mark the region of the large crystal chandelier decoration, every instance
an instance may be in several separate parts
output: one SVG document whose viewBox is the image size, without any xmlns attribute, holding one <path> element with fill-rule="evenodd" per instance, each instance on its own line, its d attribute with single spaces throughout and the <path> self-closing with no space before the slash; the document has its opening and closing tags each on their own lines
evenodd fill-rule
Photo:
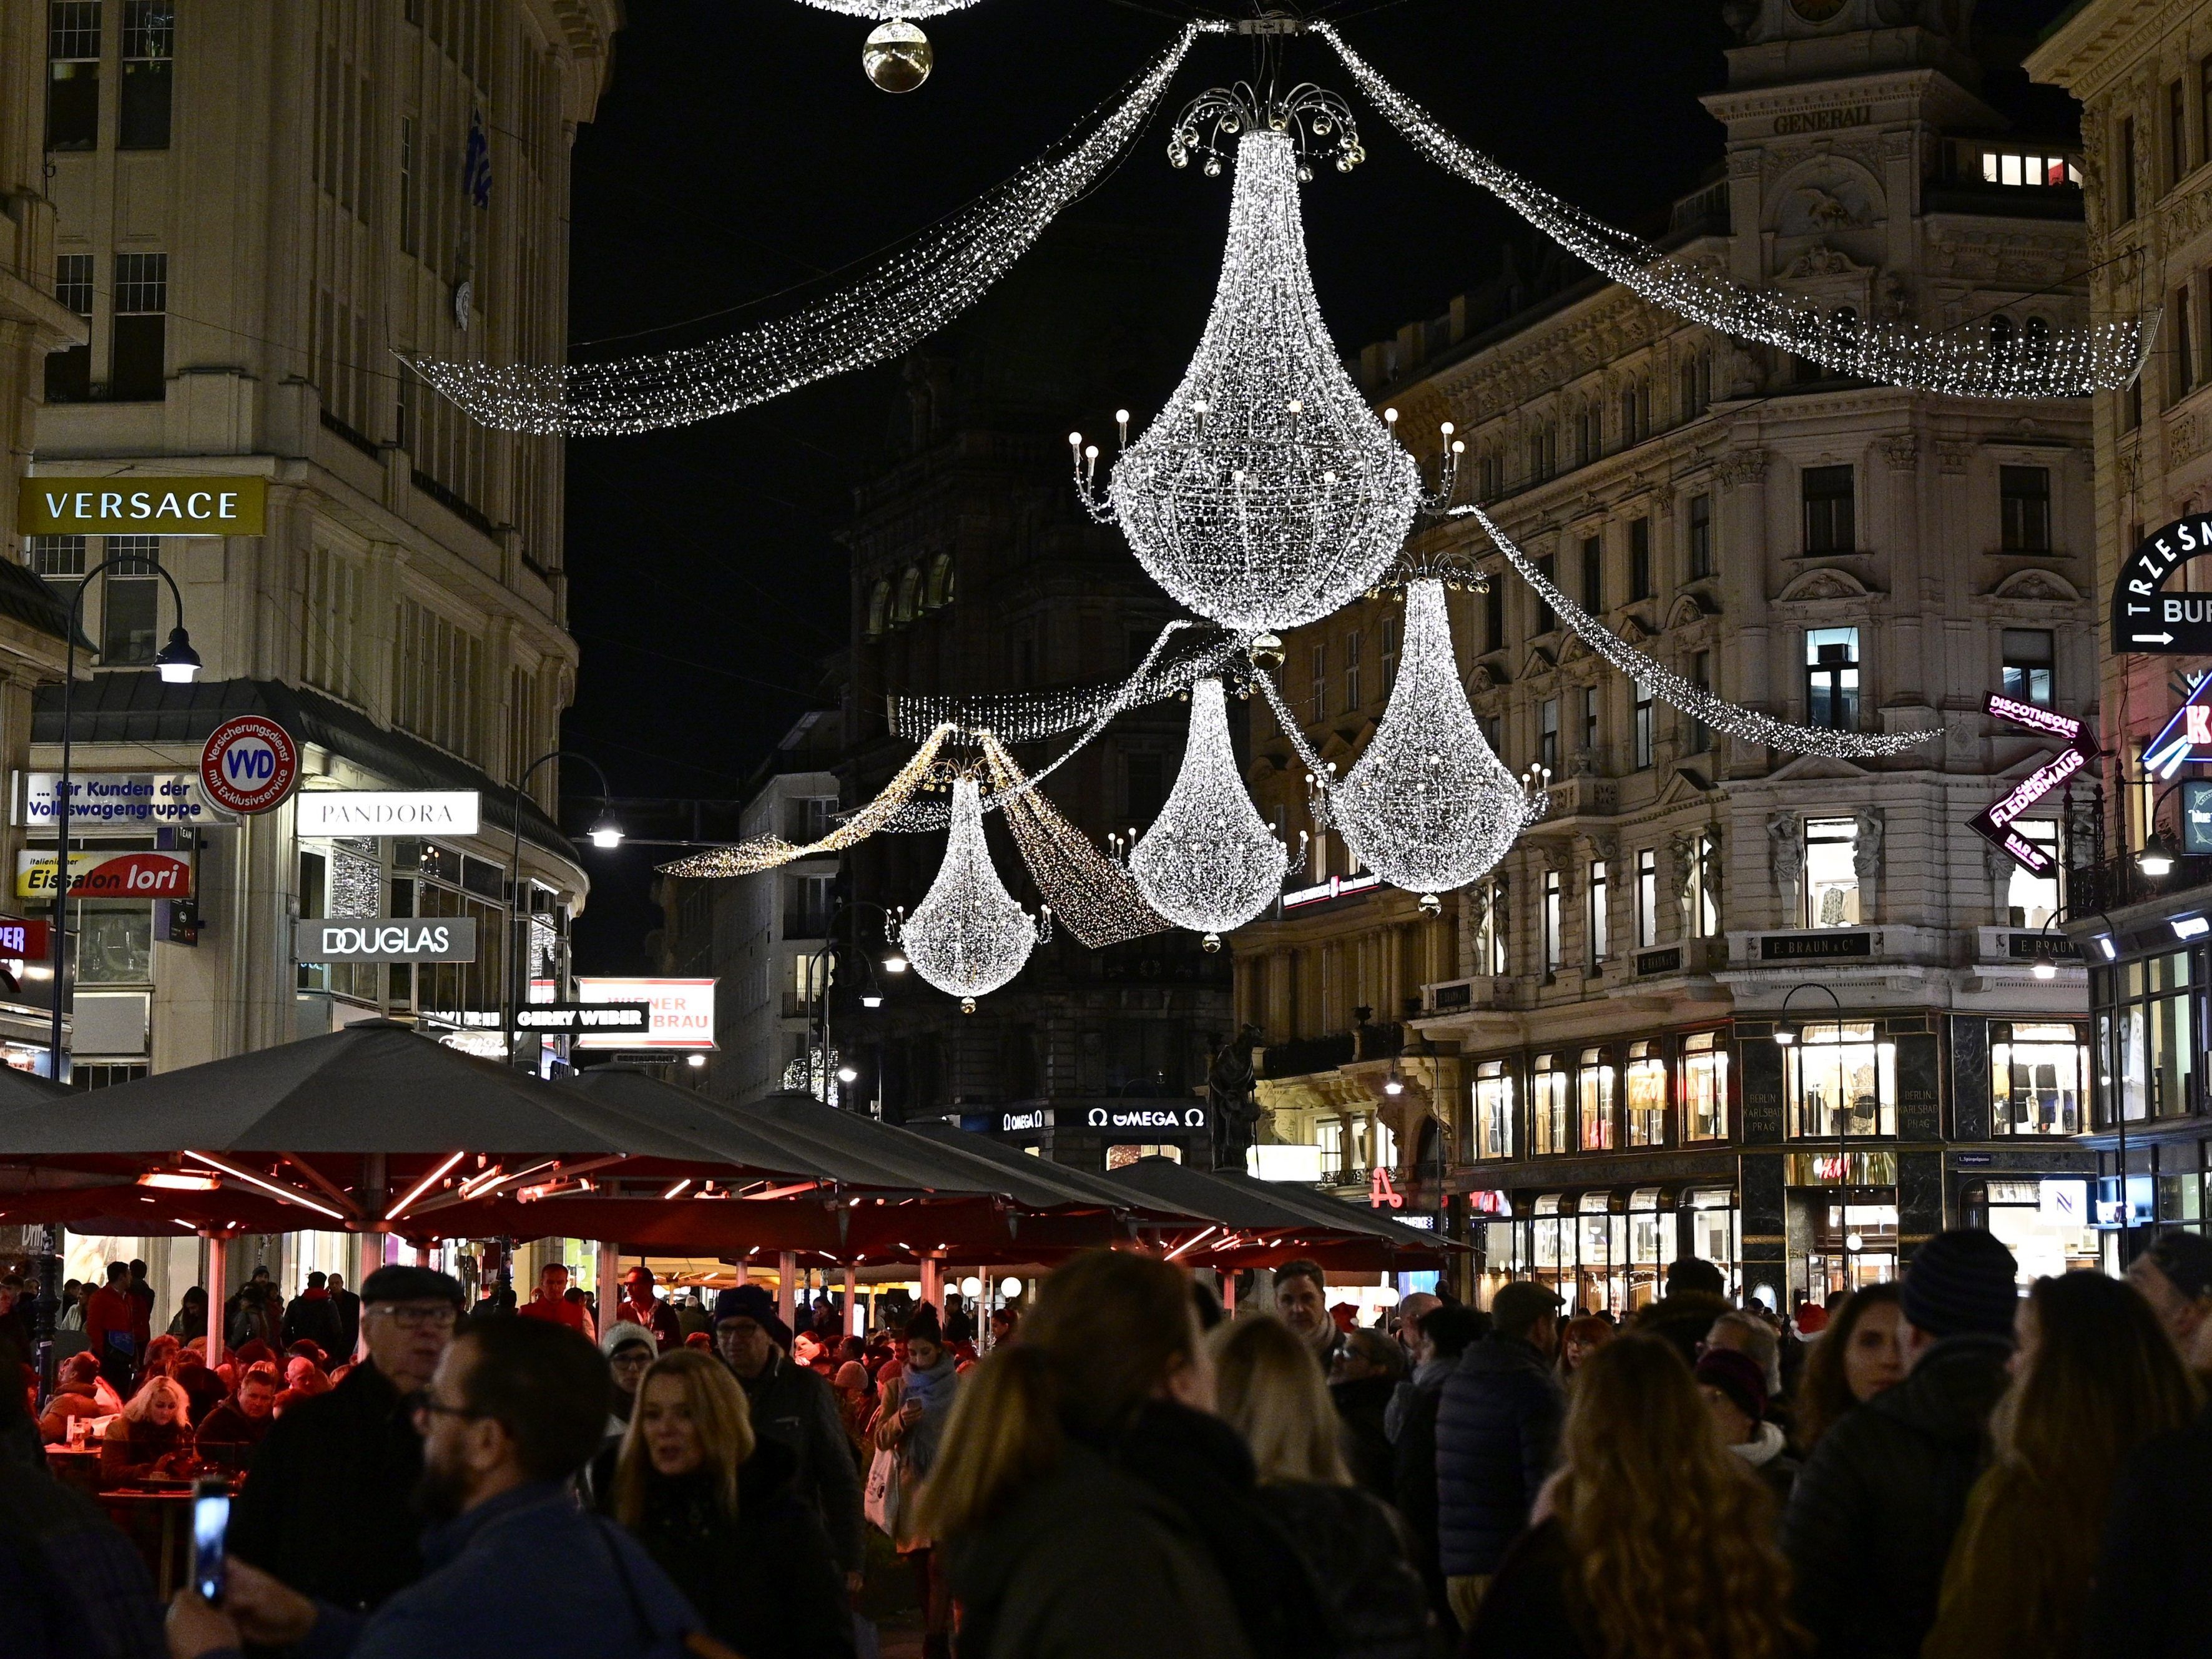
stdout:
<svg viewBox="0 0 2212 1659">
<path fill-rule="evenodd" d="M 1198 154 L 1210 175 L 1222 170 L 1215 141 L 1233 142 L 1234 185 L 1226 248 L 1213 305 L 1194 358 L 1160 415 L 1114 463 L 1104 502 L 1093 491 L 1097 448 L 1073 439 L 1079 486 L 1095 517 L 1120 525 L 1140 564 L 1170 595 L 1198 614 L 1243 632 L 1282 631 L 1325 617 L 1365 590 L 1396 556 L 1423 496 L 1419 468 L 1346 375 L 1318 308 L 1307 263 L 1297 189 L 1317 156 L 1347 172 L 1363 155 L 1342 100 L 1306 85 L 1278 100 L 1243 87 L 1206 93 L 1185 110 L 1170 137 L 1170 159 L 1180 167 Z"/>
<path fill-rule="evenodd" d="M 975 778 L 965 776 L 954 780 L 949 838 L 942 865 L 927 896 L 897 926 L 897 942 L 916 972 L 932 986 L 963 999 L 963 1012 L 973 1012 L 975 999 L 999 988 L 1021 971 L 1036 944 L 1049 935 L 1049 910 L 1034 921 L 1005 890 L 992 864 L 983 831 L 980 792 Z"/>
<path fill-rule="evenodd" d="M 1489 872 L 1508 851 L 1535 810 L 1521 785 L 1488 746 L 1464 692 L 1451 641 L 1442 580 L 1425 577 L 1407 584 L 1401 663 L 1382 720 L 1359 760 L 1331 793 L 1330 813 L 1351 850 L 1388 884 L 1422 895 L 1422 908 L 1434 913 L 1441 892 L 1462 886 Z"/>
<path fill-rule="evenodd" d="M 1178 778 L 1158 817 L 1130 853 L 1129 869 L 1148 903 L 1170 921 L 1203 934 L 1208 951 L 1219 949 L 1219 935 L 1252 921 L 1276 899 L 1289 864 L 1288 852 L 1261 819 L 1239 775 L 1231 740 L 1223 683 L 1209 677 L 1193 686 L 1188 740 Z"/>
</svg>

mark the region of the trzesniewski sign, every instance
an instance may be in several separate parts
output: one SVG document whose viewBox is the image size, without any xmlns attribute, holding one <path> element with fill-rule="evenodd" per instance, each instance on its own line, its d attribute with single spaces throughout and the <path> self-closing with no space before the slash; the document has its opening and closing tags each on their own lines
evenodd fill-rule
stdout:
<svg viewBox="0 0 2212 1659">
<path fill-rule="evenodd" d="M 179 536 L 259 536 L 265 531 L 266 480 L 258 477 L 34 477 L 19 481 L 19 527 L 27 534 L 128 534 Z"/>
<path fill-rule="evenodd" d="M 367 837 L 425 835 L 471 836 L 478 831 L 481 799 L 476 791 L 312 791 L 300 794 L 295 803 L 296 829 L 301 836 Z"/>
<path fill-rule="evenodd" d="M 2212 655 L 2212 592 L 2165 592 L 2165 585 L 2187 561 L 2212 555 L 2212 514 L 2200 514 L 2177 520 L 2147 535 L 2124 563 L 2112 589 L 2111 612 L 2112 652 Z"/>
<path fill-rule="evenodd" d="M 531 1004 L 514 1010 L 517 1030 L 555 1034 L 611 1033 L 644 1036 L 651 1031 L 652 1006 L 647 1002 L 591 1004 Z"/>
<path fill-rule="evenodd" d="M 296 923 L 296 957 L 303 963 L 390 962 L 474 963 L 477 957 L 477 923 L 472 918 L 350 918 L 302 919 Z"/>
</svg>

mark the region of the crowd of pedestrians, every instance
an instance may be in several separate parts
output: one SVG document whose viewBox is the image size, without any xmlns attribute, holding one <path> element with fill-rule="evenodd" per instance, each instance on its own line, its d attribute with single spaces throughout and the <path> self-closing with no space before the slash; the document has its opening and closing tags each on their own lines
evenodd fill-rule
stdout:
<svg viewBox="0 0 2212 1659">
<path fill-rule="evenodd" d="M 871 1549 L 910 1574 L 926 1659 L 2161 1659 L 2212 1651 L 2212 1588 L 2187 1553 L 2212 1522 L 2212 1432 L 2202 1376 L 2212 1365 L 2212 1241 L 2166 1234 L 2118 1279 L 2077 1271 L 2021 1290 L 2017 1262 L 1988 1232 L 1959 1229 L 1923 1243 L 1899 1279 L 1778 1316 L 1731 1302 L 1711 1263 L 1676 1262 L 1659 1297 L 1626 1320 L 1570 1310 L 1542 1284 L 1500 1285 L 1485 1309 L 1408 1296 L 1386 1328 L 1358 1327 L 1316 1262 L 1289 1261 L 1268 1274 L 1271 1307 L 1232 1318 L 1178 1266 L 1133 1251 L 1078 1255 L 1046 1278 L 1023 1316 L 911 1303 L 866 1337 L 827 1298 L 787 1322 L 769 1292 L 744 1283 L 691 1310 L 634 1269 L 605 1319 L 559 1273 L 504 1318 L 428 1267 L 384 1267 L 354 1297 L 313 1277 L 288 1304 L 249 1280 L 234 1300 L 249 1328 L 276 1328 L 206 1364 L 204 1330 L 151 1334 L 127 1263 L 82 1300 L 104 1344 L 71 1357 L 41 1415 L 0 1398 L 0 1626 L 35 1659 L 208 1659 L 291 1648 L 307 1659 L 866 1658 L 876 1632 L 856 1612 Z M 78 1438 L 91 1419 L 107 1474 L 243 1469 L 221 1604 L 181 1594 L 161 1619 L 143 1562 L 93 1506 L 45 1474 L 38 1442 Z"/>
</svg>

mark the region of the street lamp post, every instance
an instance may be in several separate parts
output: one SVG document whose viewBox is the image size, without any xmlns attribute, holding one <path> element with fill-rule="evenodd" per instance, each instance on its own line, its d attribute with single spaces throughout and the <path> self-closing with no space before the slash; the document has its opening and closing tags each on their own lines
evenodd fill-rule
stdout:
<svg viewBox="0 0 2212 1659">
<path fill-rule="evenodd" d="M 1841 1200 L 1845 1291 L 1850 1288 L 1850 1172 L 1848 1156 L 1848 1121 L 1839 1085 L 1834 1108 L 1838 1146 L 1838 1185 Z M 1804 981 L 1792 987 L 1785 994 L 1774 1029 L 1773 1041 L 1784 1049 L 1799 1046 L 1800 1031 L 1787 1018 L 1789 1005 L 1801 991 L 1816 991 L 1828 997 L 1840 1026 L 1841 1002 L 1829 987 L 1814 981 Z"/>
<path fill-rule="evenodd" d="M 824 941 L 809 957 L 810 1039 L 818 1031 L 824 1099 L 831 1076 L 830 1012 L 827 978 L 820 968 L 836 950 L 837 921 L 855 910 L 871 910 L 885 919 L 888 946 L 882 960 L 883 970 L 895 975 L 903 973 L 908 964 L 903 951 L 888 943 L 888 926 L 892 914 L 887 907 L 868 901 L 850 900 L 838 905 L 824 925 Z M 870 991 L 864 994 L 864 1003 L 870 1006 L 880 1006 L 883 994 L 872 959 L 869 960 Z M 807 1077 L 810 1093 L 813 1088 L 815 1073 L 813 1047 L 811 1040 Z M 836 1074 L 841 1083 L 858 1080 L 843 1077 L 842 1069 Z"/>
<path fill-rule="evenodd" d="M 516 1007 L 526 999 L 526 987 L 519 986 L 518 978 L 526 955 L 530 914 L 524 904 L 520 874 L 522 799 L 527 782 L 540 767 L 561 758 L 574 759 L 592 769 L 600 785 L 600 811 L 586 835 L 594 847 L 608 850 L 620 846 L 624 835 L 611 813 L 611 793 L 605 774 L 595 761 L 579 752 L 557 750 L 539 756 L 513 782 L 511 804 L 513 838 L 507 875 L 509 958 L 502 972 L 501 1031 L 508 1065 L 514 1065 L 517 1034 L 514 1028 Z"/>
<path fill-rule="evenodd" d="M 118 555 L 106 558 L 84 574 L 69 604 L 65 626 L 65 672 L 63 683 L 61 759 L 55 794 L 56 858 L 50 944 L 51 1007 L 49 1073 L 54 1082 L 66 1081 L 63 1026 L 70 823 L 75 649 L 85 596 L 94 578 L 118 565 L 131 565 L 138 574 L 149 562 L 172 592 L 179 621 L 154 660 L 163 682 L 186 684 L 196 678 L 203 664 L 182 623 L 182 596 L 171 572 L 145 555 Z M 49 1224 L 42 1236 L 34 1334 L 42 1400 L 53 1388 L 53 1333 L 57 1316 L 59 1243 L 58 1228 Z"/>
</svg>

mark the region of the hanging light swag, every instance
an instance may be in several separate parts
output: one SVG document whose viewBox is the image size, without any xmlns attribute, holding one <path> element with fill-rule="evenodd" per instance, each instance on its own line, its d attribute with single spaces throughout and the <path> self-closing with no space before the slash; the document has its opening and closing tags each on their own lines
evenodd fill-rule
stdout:
<svg viewBox="0 0 2212 1659">
<path fill-rule="evenodd" d="M 923 19 L 951 14 L 978 3 L 980 0 L 802 0 L 803 3 L 839 15 L 878 21 Z"/>
<path fill-rule="evenodd" d="M 1423 908 L 1434 910 L 1436 896 L 1477 879 L 1500 861 L 1537 810 L 1510 772 L 1490 749 L 1467 699 L 1453 649 L 1442 581 L 1427 578 L 1408 583 L 1401 665 L 1381 721 L 1360 757 L 1331 795 L 1334 817 L 1350 849 L 1388 884 L 1423 895 Z"/>
<path fill-rule="evenodd" d="M 920 904 L 897 924 L 897 943 L 917 973 L 932 986 L 963 999 L 963 1012 L 973 1012 L 975 999 L 1001 988 L 1020 972 L 1036 943 L 1048 936 L 1050 910 L 1034 921 L 1006 890 L 992 863 L 983 832 L 980 790 L 975 778 L 963 775 L 953 782 L 951 826 L 945 857 L 932 886 Z"/>
<path fill-rule="evenodd" d="M 1105 502 L 1091 488 L 1097 450 L 1073 439 L 1079 489 L 1095 518 L 1120 525 L 1141 566 L 1173 597 L 1199 614 L 1244 632 L 1282 631 L 1327 616 L 1364 591 L 1396 555 L 1423 497 L 1418 467 L 1346 376 L 1319 311 L 1308 268 L 1297 193 L 1304 140 L 1273 106 L 1222 115 L 1215 92 L 1200 101 L 1235 139 L 1235 179 L 1226 248 L 1211 313 L 1194 358 L 1160 415 L 1113 465 Z M 1186 157 L 1194 145 L 1188 112 L 1174 141 Z M 1336 123 L 1322 117 L 1324 137 L 1357 143 Z"/>
<path fill-rule="evenodd" d="M 1173 925 L 1149 905 L 1129 872 L 1103 857 L 1027 779 L 995 734 L 986 732 L 981 738 L 986 770 L 1023 858 L 1056 924 L 1065 926 L 1086 948 L 1092 949 L 1168 930 Z"/>
<path fill-rule="evenodd" d="M 1150 905 L 1175 924 L 1204 934 L 1206 950 L 1218 950 L 1219 935 L 1251 921 L 1278 897 L 1289 865 L 1288 851 L 1262 821 L 1240 776 L 1231 740 L 1223 683 L 1211 677 L 1198 682 L 1192 690 L 1188 738 L 1181 770 L 1163 809 L 1130 854 L 1129 869 Z"/>
<path fill-rule="evenodd" d="M 2124 387 L 2140 373 L 2155 331 L 2159 312 L 2102 324 L 2055 329 L 2040 343 L 2016 344 L 1986 330 L 1943 330 L 1863 319 L 1775 290 L 1749 289 L 1695 264 L 1661 258 L 1649 246 L 1541 189 L 1449 135 L 1425 110 L 1388 82 L 1325 21 L 1306 25 L 1334 49 L 1364 94 L 1419 152 L 1444 169 L 1492 193 L 1528 222 L 1598 271 L 1661 308 L 1729 336 L 1771 344 L 1844 374 L 1931 393 L 1998 398 L 2074 396 Z"/>
</svg>

